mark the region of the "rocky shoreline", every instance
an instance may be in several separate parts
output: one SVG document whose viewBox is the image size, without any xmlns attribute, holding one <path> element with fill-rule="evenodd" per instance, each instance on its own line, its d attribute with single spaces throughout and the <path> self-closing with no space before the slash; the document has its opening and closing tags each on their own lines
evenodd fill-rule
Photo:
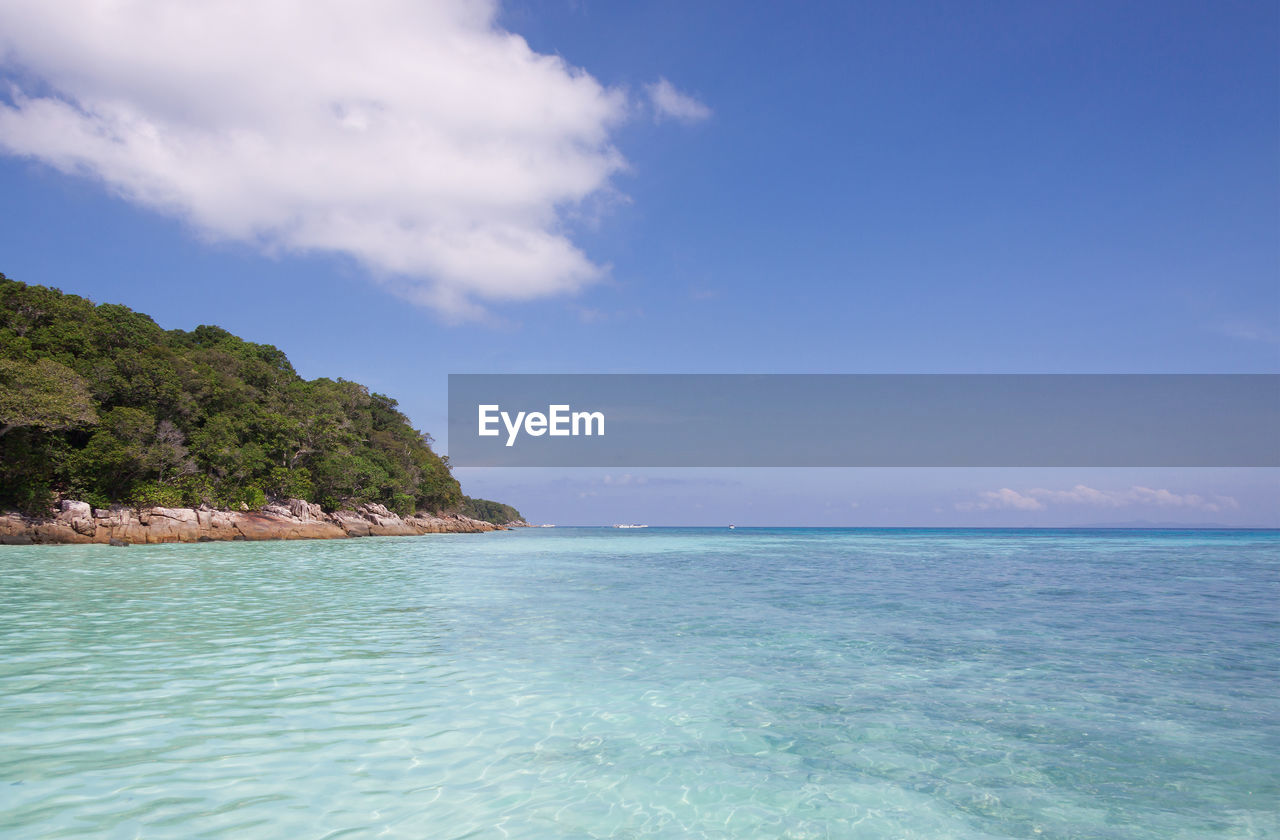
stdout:
<svg viewBox="0 0 1280 840">
<path fill-rule="evenodd" d="M 53 517 L 35 518 L 12 512 L 0 514 L 0 545 L 99 543 L 117 545 L 248 540 L 334 539 L 373 536 L 413 536 L 431 533 L 476 533 L 504 530 L 509 526 L 496 525 L 457 514 L 398 516 L 379 504 L 365 504 L 356 509 L 324 513 L 319 506 L 295 498 L 268 505 L 259 511 L 229 511 L 202 507 L 197 509 L 154 507 L 138 509 L 117 506 L 109 509 L 94 509 L 85 502 L 62 501 Z"/>
</svg>

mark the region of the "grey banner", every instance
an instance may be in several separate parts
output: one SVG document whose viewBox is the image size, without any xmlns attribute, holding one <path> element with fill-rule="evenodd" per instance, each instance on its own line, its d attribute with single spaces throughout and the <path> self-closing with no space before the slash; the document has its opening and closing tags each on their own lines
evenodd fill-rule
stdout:
<svg viewBox="0 0 1280 840">
<path fill-rule="evenodd" d="M 455 466 L 674 467 L 1040 466 L 1129 467 L 1280 466 L 1280 375 L 658 375 L 449 375 L 449 456 Z"/>
</svg>

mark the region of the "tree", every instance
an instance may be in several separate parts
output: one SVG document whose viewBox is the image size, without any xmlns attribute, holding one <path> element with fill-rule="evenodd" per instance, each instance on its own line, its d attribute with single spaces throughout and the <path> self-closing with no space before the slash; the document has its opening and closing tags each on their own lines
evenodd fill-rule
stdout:
<svg viewBox="0 0 1280 840">
<path fill-rule="evenodd" d="M 516 522 L 523 522 L 524 518 L 517 509 L 512 506 L 489 500 L 463 496 L 462 511 L 466 516 L 495 524 L 503 525 Z"/>
<path fill-rule="evenodd" d="M 100 304 L 53 289 L 23 284 L 0 275 L 0 505 L 45 511 L 53 497 L 70 494 L 99 506 L 120 502 L 171 506 L 207 503 L 218 506 L 262 505 L 264 493 L 317 501 L 329 509 L 376 501 L 400 512 L 456 510 L 462 503 L 461 489 L 446 460 L 431 448 L 431 437 L 415 429 L 393 400 L 352 381 L 324 379 L 304 380 L 277 347 L 245 341 L 216 326 L 201 326 L 191 331 L 161 329 L 150 317 L 120 305 Z"/>
<path fill-rule="evenodd" d="M 148 453 L 150 464 L 157 472 L 157 482 L 165 483 L 167 471 L 171 480 L 196 473 L 196 466 L 189 456 L 189 452 L 185 445 L 185 436 L 173 423 L 166 419 L 161 419 L 157 425 L 155 435 Z"/>
<path fill-rule="evenodd" d="M 96 424 L 97 417 L 87 384 L 84 379 L 66 366 L 47 358 L 30 363 L 0 358 L 0 437 L 19 427 L 35 427 L 47 430 L 60 430 Z"/>
</svg>

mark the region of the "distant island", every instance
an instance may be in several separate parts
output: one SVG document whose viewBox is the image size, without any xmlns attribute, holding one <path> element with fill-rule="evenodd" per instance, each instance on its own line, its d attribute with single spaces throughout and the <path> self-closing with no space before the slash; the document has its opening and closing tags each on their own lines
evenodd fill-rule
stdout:
<svg viewBox="0 0 1280 840">
<path fill-rule="evenodd" d="M 494 501 L 463 496 L 462 514 L 474 519 L 500 525 L 527 525 L 523 515 L 514 507 Z"/>
<path fill-rule="evenodd" d="M 464 496 L 445 459 L 432 449 L 432 437 L 413 428 L 395 400 L 343 379 L 302 379 L 279 348 L 243 340 L 220 327 L 203 325 L 190 331 L 161 329 L 151 318 L 119 304 L 99 304 L 52 288 L 18 282 L 0 274 L 0 508 L 31 518 L 67 516 L 66 504 L 76 504 L 73 519 L 96 518 L 114 508 L 256 512 L 305 511 L 312 521 L 345 511 L 383 520 L 525 524 L 514 507 Z M 466 529 L 421 525 L 403 532 Z"/>
</svg>

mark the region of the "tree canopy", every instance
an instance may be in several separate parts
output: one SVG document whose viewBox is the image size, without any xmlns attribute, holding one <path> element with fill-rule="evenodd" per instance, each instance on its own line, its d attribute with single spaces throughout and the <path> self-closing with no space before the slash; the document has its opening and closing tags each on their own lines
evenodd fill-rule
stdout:
<svg viewBox="0 0 1280 840">
<path fill-rule="evenodd" d="M 524 517 L 512 506 L 489 500 L 463 496 L 462 512 L 472 518 L 500 525 L 524 521 Z"/>
<path fill-rule="evenodd" d="M 97 416 L 85 380 L 66 366 L 48 358 L 38 359 L 33 363 L 0 358 L 0 437 L 19 427 L 31 427 L 54 430 L 90 425 L 96 422 Z"/>
<path fill-rule="evenodd" d="M 120 305 L 100 304 L 50 288 L 16 282 L 0 274 L 0 506 L 41 511 L 59 494 L 103 506 L 112 503 L 259 507 L 268 496 L 304 498 L 331 509 L 376 501 L 399 513 L 456 509 L 464 499 L 445 459 L 433 452 L 430 436 L 415 430 L 391 398 L 344 379 L 302 380 L 279 348 L 243 340 L 216 326 L 199 326 L 190 331 L 162 329 L 147 316 Z"/>
</svg>

